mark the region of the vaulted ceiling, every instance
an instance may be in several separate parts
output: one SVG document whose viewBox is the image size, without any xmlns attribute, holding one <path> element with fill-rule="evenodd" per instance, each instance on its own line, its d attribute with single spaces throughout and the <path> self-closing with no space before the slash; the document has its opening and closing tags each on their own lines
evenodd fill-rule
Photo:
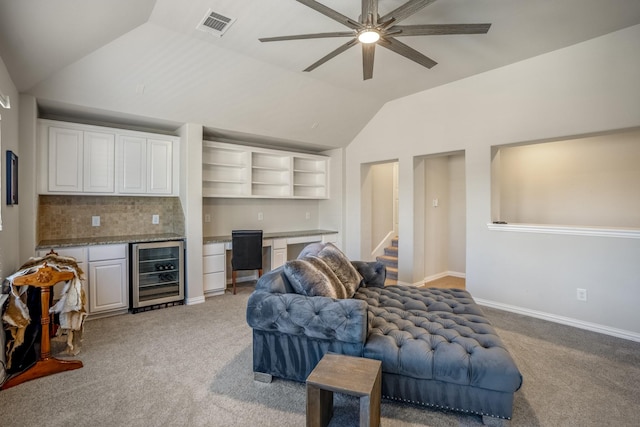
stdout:
<svg viewBox="0 0 640 427">
<path fill-rule="evenodd" d="M 174 129 L 184 123 L 201 123 L 208 133 L 289 144 L 314 149 L 346 146 L 379 110 L 388 101 L 561 48 L 640 23 L 640 0 L 438 0 L 406 19 L 402 24 L 492 23 L 489 33 L 482 35 L 450 35 L 403 37 L 401 41 L 438 62 L 431 70 L 383 48 L 376 48 L 373 78 L 365 81 L 362 76 L 362 53 L 358 47 L 346 51 L 311 72 L 301 71 L 345 42 L 345 38 L 332 38 L 261 43 L 257 39 L 264 37 L 349 30 L 344 26 L 294 0 L 0 0 L 0 55 L 19 91 L 36 97 L 42 110 L 51 115 L 84 117 Z M 222 37 L 195 29 L 209 10 L 236 20 Z M 318 0 L 325 5 L 357 21 L 362 7 L 359 0 Z M 385 14 L 410 0 L 379 0 L 379 14 Z"/>
</svg>

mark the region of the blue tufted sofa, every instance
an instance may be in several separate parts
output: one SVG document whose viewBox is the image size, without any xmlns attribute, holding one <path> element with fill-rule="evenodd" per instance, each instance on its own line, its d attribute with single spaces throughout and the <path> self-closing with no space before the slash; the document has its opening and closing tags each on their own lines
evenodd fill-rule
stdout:
<svg viewBox="0 0 640 427">
<path fill-rule="evenodd" d="M 256 378 L 273 376 L 303 382 L 326 352 L 330 352 L 382 360 L 382 396 L 388 399 L 506 419 L 511 419 L 514 393 L 521 386 L 522 376 L 503 343 L 468 292 L 454 289 L 418 288 L 407 286 L 384 286 L 385 269 L 381 264 L 352 261 L 362 279 L 352 298 L 339 299 L 321 296 L 307 296 L 296 292 L 283 265 L 261 277 L 247 304 L 247 321 L 253 329 L 253 368 Z"/>
</svg>

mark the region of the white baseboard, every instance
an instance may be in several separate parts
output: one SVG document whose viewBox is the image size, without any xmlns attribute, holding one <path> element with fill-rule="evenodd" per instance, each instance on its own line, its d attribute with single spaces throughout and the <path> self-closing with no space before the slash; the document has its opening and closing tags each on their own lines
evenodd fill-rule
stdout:
<svg viewBox="0 0 640 427">
<path fill-rule="evenodd" d="M 185 304 L 188 305 L 193 305 L 206 302 L 205 301 L 205 297 L 203 296 L 198 296 L 200 297 L 188 298 L 186 299 Z"/>
<path fill-rule="evenodd" d="M 548 313 L 524 308 L 477 298 L 473 299 L 480 305 L 524 315 L 578 328 L 637 342 L 640 342 L 640 333 L 610 327 L 602 325 Z"/>
<path fill-rule="evenodd" d="M 449 271 L 448 270 L 447 275 L 450 276 L 461 278 L 465 278 L 466 280 L 466 273 L 462 272 Z"/>
</svg>

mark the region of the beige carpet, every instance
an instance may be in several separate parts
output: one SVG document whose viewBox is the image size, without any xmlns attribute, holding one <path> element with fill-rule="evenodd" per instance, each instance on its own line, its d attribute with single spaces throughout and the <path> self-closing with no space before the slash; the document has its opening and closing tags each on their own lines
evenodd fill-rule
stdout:
<svg viewBox="0 0 640 427">
<path fill-rule="evenodd" d="M 173 307 L 141 313 L 87 321 L 81 358 L 84 368 L 43 378 L 0 392 L 0 425 L 4 427 L 63 426 L 301 426 L 305 425 L 305 387 L 300 383 L 276 379 L 270 384 L 253 382 L 251 332 L 245 321 L 246 303 L 252 287 L 241 286 L 238 294 L 210 298 L 203 304 Z M 498 310 L 483 308 L 513 356 L 524 376 L 524 385 L 515 395 L 512 426 L 587 427 L 638 425 L 640 374 L 640 344 Z M 423 426 L 480 426 L 482 421 L 478 416 L 382 401 L 382 426 L 404 427 Z M 354 398 L 336 393 L 335 412 L 330 427 L 357 426 L 358 401 Z"/>
</svg>

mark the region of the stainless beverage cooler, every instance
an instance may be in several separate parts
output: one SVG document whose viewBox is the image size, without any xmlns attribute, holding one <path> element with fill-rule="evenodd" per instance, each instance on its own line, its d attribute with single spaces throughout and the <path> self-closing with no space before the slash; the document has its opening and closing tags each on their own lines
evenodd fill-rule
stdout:
<svg viewBox="0 0 640 427">
<path fill-rule="evenodd" d="M 135 312 L 184 303 L 184 241 L 164 241 L 163 242 L 141 243 L 131 243 L 131 293 L 131 310 Z"/>
</svg>

